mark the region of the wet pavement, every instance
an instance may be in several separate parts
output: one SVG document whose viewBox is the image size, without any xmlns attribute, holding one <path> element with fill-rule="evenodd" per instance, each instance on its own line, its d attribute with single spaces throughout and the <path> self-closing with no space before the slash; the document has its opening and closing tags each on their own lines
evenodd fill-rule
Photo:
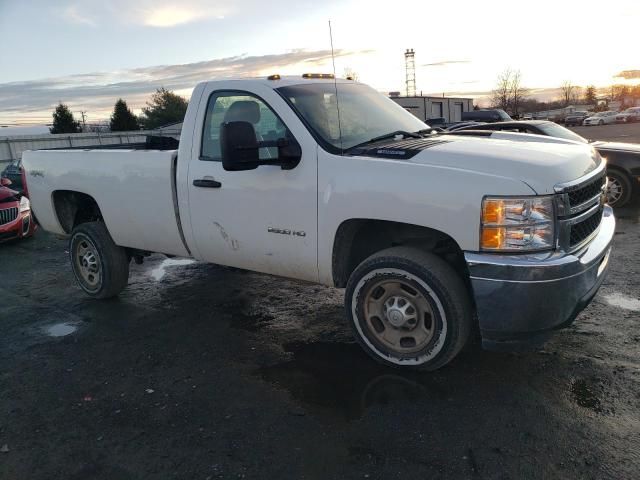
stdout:
<svg viewBox="0 0 640 480">
<path fill-rule="evenodd" d="M 269 479 L 419 478 L 490 479 L 635 479 L 640 469 L 640 206 L 618 211 L 619 220 L 609 275 L 596 298 L 571 327 L 558 333 L 541 351 L 519 355 L 488 353 L 473 345 L 448 366 L 433 373 L 407 373 L 378 366 L 353 343 L 345 324 L 340 290 L 186 260 L 153 256 L 142 265 L 131 265 L 130 285 L 116 300 L 92 301 L 75 285 L 69 264 L 66 241 L 40 231 L 32 240 L 0 246 L 0 479 L 264 478 Z"/>
</svg>

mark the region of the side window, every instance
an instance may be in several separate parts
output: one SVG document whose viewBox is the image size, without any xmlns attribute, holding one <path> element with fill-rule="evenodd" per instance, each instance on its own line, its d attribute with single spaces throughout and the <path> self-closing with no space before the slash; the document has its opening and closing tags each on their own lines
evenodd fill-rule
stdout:
<svg viewBox="0 0 640 480">
<path fill-rule="evenodd" d="M 221 161 L 220 134 L 221 123 L 233 121 L 244 121 L 252 124 L 258 141 L 266 141 L 291 137 L 290 133 L 284 124 L 278 117 L 273 110 L 260 99 L 248 93 L 234 92 L 214 92 L 209 99 L 205 115 L 200 156 L 200 160 Z M 264 147 L 259 150 L 260 159 L 278 158 L 277 147 Z"/>
</svg>

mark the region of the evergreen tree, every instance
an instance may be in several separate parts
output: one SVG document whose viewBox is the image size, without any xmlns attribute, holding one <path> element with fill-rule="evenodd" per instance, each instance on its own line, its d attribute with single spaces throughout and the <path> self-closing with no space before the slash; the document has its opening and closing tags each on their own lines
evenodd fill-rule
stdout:
<svg viewBox="0 0 640 480">
<path fill-rule="evenodd" d="M 587 104 L 591 105 L 595 105 L 597 102 L 597 97 L 596 90 L 595 86 L 591 85 L 586 88 L 585 96 L 585 100 Z"/>
<path fill-rule="evenodd" d="M 50 129 L 51 134 L 68 133 L 77 133 L 81 132 L 80 123 L 74 119 L 72 112 L 69 109 L 67 105 L 60 103 L 55 109 L 52 115 L 53 119 L 53 125 Z"/>
<path fill-rule="evenodd" d="M 188 103 L 185 99 L 163 87 L 156 90 L 147 106 L 142 109 L 142 113 L 140 120 L 145 129 L 151 129 L 172 123 L 183 121 L 186 113 Z"/>
<path fill-rule="evenodd" d="M 130 131 L 139 129 L 138 120 L 128 107 L 126 103 L 123 99 L 118 99 L 114 106 L 113 114 L 111 115 L 110 126 L 111 131 L 115 132 L 118 131 Z"/>
</svg>

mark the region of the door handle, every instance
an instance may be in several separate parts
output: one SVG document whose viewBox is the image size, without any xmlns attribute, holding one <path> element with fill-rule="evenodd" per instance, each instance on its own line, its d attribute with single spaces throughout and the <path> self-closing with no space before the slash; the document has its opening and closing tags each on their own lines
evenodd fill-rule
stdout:
<svg viewBox="0 0 640 480">
<path fill-rule="evenodd" d="M 215 180 L 211 179 L 197 179 L 193 180 L 193 185 L 197 187 L 210 188 L 219 188 L 221 187 L 221 183 Z"/>
</svg>

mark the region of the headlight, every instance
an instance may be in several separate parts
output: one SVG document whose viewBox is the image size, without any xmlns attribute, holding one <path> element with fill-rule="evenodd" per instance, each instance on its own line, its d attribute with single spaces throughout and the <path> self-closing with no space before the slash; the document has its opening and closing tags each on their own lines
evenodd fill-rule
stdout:
<svg viewBox="0 0 640 480">
<path fill-rule="evenodd" d="M 523 251 L 533 251 L 553 248 L 555 236 L 554 229 L 555 217 L 553 203 L 553 196 L 536 196 L 538 197 L 508 198 L 487 197 L 483 198 L 480 238 L 480 249 L 486 251 L 502 252 Z"/>
<path fill-rule="evenodd" d="M 30 210 L 30 202 L 28 198 L 24 196 L 20 198 L 20 203 L 19 207 L 20 213 L 22 213 Z"/>
</svg>

